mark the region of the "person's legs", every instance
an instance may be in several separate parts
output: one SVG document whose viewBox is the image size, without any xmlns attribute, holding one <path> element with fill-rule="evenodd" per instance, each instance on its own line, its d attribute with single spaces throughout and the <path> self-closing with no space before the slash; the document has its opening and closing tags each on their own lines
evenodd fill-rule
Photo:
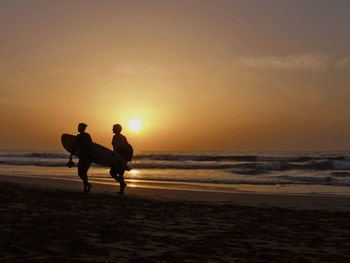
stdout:
<svg viewBox="0 0 350 263">
<path fill-rule="evenodd" d="M 82 180 L 84 184 L 84 193 L 88 193 L 89 192 L 91 188 L 91 184 L 88 181 L 88 177 L 87 173 L 89 168 L 91 164 L 91 162 L 89 159 L 85 158 L 80 158 L 78 164 L 78 174 L 79 176 Z"/>
<path fill-rule="evenodd" d="M 110 172 L 109 172 L 112 178 L 114 178 L 120 185 L 120 189 L 119 193 L 122 194 L 124 193 L 124 190 L 126 186 L 126 183 L 124 181 L 124 177 L 123 177 L 125 170 L 119 168 L 113 167 L 111 167 Z"/>
<path fill-rule="evenodd" d="M 118 173 L 119 172 L 117 168 L 115 167 L 111 167 L 110 171 L 109 172 L 112 178 L 116 180 L 118 182 L 119 182 L 119 178 Z"/>
<path fill-rule="evenodd" d="M 86 176 L 84 172 L 85 168 L 84 170 L 84 161 L 80 158 L 79 157 L 78 166 L 78 174 L 81 179 L 82 179 L 83 183 L 83 188 L 84 186 L 83 191 L 85 194 L 86 190 Z"/>
<path fill-rule="evenodd" d="M 124 191 L 127 185 L 124 180 L 124 176 L 123 178 L 125 170 L 121 170 L 119 174 L 119 178 L 120 188 L 119 194 L 124 194 Z"/>
</svg>

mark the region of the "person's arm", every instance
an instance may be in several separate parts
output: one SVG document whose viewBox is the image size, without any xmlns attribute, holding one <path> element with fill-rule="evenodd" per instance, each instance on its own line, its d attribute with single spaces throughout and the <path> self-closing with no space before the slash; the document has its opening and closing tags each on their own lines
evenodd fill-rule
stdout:
<svg viewBox="0 0 350 263">
<path fill-rule="evenodd" d="M 69 161 L 72 161 L 72 156 L 75 150 L 75 144 L 72 151 L 73 152 L 71 152 L 69 157 Z"/>
<path fill-rule="evenodd" d="M 116 151 L 118 143 L 117 140 L 118 139 L 116 134 L 115 136 L 114 134 L 112 141 L 113 151 Z"/>
<path fill-rule="evenodd" d="M 72 161 L 72 157 L 74 152 L 75 152 L 77 146 L 77 142 L 79 139 L 79 135 L 77 135 L 76 138 L 73 148 L 70 154 L 69 161 Z"/>
<path fill-rule="evenodd" d="M 88 136 L 90 144 L 94 144 L 93 143 L 92 139 L 89 133 Z"/>
<path fill-rule="evenodd" d="M 89 149 L 91 156 L 94 156 L 94 151 L 93 142 L 91 137 L 89 133 L 88 135 L 89 143 Z"/>
</svg>

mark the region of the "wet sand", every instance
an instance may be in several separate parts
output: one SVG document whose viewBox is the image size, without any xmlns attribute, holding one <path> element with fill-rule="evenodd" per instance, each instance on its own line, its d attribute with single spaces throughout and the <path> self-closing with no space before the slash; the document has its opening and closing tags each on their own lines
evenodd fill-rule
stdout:
<svg viewBox="0 0 350 263">
<path fill-rule="evenodd" d="M 350 212 L 325 209 L 293 209 L 264 204 L 258 205 L 239 205 L 228 200 L 214 201 L 196 201 L 183 197 L 170 198 L 148 197 L 153 193 L 140 194 L 136 187 L 128 192 L 137 191 L 121 197 L 111 190 L 101 189 L 84 196 L 73 182 L 70 188 L 45 187 L 37 183 L 19 185 L 0 180 L 0 262 L 168 262 L 350 262 Z"/>
<path fill-rule="evenodd" d="M 295 194 L 286 194 L 243 192 L 234 191 L 230 192 L 206 191 L 198 191 L 179 189 L 167 188 L 167 184 L 158 184 L 156 188 L 152 181 L 148 186 L 146 182 L 139 183 L 135 180 L 126 180 L 128 186 L 126 189 L 126 195 L 130 197 L 137 197 L 160 200 L 197 201 L 203 201 L 212 203 L 227 202 L 236 205 L 266 207 L 276 207 L 296 209 L 319 209 L 337 211 L 346 211 L 350 212 L 350 196 L 311 194 L 313 195 Z M 6 175 L 0 174 L 0 182 L 18 183 L 22 185 L 35 186 L 44 188 L 74 191 L 78 192 L 83 190 L 81 179 L 72 180 L 54 179 L 42 176 L 34 178 L 32 177 Z M 89 180 L 93 186 L 91 192 L 109 194 L 115 195 L 119 190 L 119 183 L 105 184 Z"/>
</svg>

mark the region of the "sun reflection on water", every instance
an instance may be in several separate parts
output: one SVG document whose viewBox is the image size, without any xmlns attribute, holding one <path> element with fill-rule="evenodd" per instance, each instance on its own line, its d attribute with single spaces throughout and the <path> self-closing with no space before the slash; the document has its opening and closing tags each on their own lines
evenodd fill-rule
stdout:
<svg viewBox="0 0 350 263">
<path fill-rule="evenodd" d="M 131 169 L 133 170 L 129 171 L 129 178 L 127 179 L 128 185 L 128 187 L 137 187 L 137 184 L 138 180 L 134 179 L 132 179 L 132 177 L 137 175 L 139 174 L 139 170 L 135 169 Z"/>
</svg>

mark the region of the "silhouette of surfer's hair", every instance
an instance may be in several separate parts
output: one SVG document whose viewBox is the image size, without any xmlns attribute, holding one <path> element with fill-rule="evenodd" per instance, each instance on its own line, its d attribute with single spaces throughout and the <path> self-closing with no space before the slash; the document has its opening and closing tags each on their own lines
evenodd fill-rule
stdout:
<svg viewBox="0 0 350 263">
<path fill-rule="evenodd" d="M 78 128 L 82 128 L 80 129 L 85 130 L 87 126 L 87 124 L 83 123 L 79 123 Z"/>
<path fill-rule="evenodd" d="M 113 127 L 114 130 L 119 133 L 122 131 L 122 126 L 119 124 L 114 124 Z"/>
</svg>

